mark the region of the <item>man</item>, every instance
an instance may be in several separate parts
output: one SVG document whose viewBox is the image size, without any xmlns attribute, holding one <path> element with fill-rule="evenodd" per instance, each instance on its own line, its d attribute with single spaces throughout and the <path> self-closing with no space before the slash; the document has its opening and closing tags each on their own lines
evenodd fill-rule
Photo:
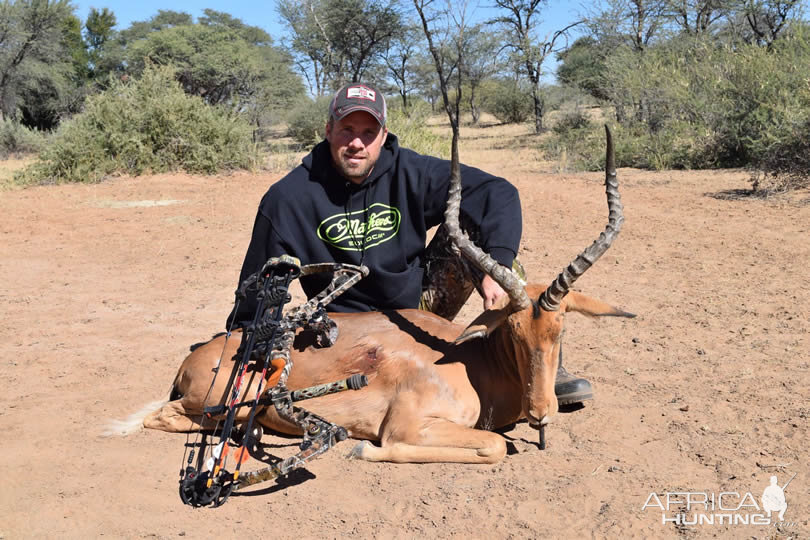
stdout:
<svg viewBox="0 0 810 540">
<path fill-rule="evenodd" d="M 239 282 L 260 269 L 269 257 L 287 254 L 299 258 L 302 264 L 337 262 L 368 266 L 370 274 L 327 306 L 328 311 L 349 312 L 423 307 L 452 320 L 475 286 L 481 296 L 486 310 L 506 294 L 492 278 L 470 268 L 465 262 L 448 255 L 446 235 L 441 228 L 429 247 L 425 248 L 427 230 L 443 222 L 449 184 L 449 162 L 398 147 L 398 139 L 386 129 L 386 105 L 383 95 L 371 86 L 352 82 L 339 90 L 330 103 L 325 140 L 318 144 L 299 166 L 269 189 L 260 204 Z M 462 166 L 461 224 L 473 239 L 500 264 L 512 268 L 519 245 L 522 223 L 518 191 L 505 180 L 471 167 Z M 570 375 L 561 366 L 556 387 L 559 403 L 564 405 L 592 398 L 590 382 Z M 328 286 L 331 275 L 302 276 L 300 285 L 310 298 Z M 257 302 L 251 297 L 229 316 L 228 326 L 252 320 Z M 438 276 L 454 272 L 458 291 L 451 295 Z"/>
</svg>

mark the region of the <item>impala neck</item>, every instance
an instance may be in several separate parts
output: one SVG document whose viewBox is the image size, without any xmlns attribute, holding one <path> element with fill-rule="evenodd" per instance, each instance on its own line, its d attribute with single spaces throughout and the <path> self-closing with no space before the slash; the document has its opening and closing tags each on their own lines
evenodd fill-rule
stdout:
<svg viewBox="0 0 810 540">
<path fill-rule="evenodd" d="M 517 364 L 513 341 L 506 325 L 501 325 L 489 337 L 482 339 L 483 347 L 476 345 L 483 348 L 480 375 L 475 383 L 481 404 L 481 416 L 479 420 L 479 427 L 490 429 L 501 427 L 515 422 L 522 417 L 522 398 L 524 390 Z"/>
</svg>

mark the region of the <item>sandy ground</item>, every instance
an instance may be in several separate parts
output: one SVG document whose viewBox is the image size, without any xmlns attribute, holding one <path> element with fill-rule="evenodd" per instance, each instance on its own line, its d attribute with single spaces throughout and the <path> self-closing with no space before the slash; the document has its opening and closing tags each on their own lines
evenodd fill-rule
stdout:
<svg viewBox="0 0 810 540">
<path fill-rule="evenodd" d="M 222 330 L 259 198 L 279 174 L 242 174 L 210 178 L 175 175 L 115 179 L 98 185 L 48 186 L 0 193 L 0 432 L 3 436 L 0 490 L 0 538 L 174 537 L 230 538 L 461 537 L 490 538 L 673 537 L 782 538 L 810 536 L 810 389 L 810 271 L 810 209 L 805 194 L 770 201 L 732 196 L 748 186 L 745 172 L 651 172 L 619 171 L 627 224 L 613 248 L 576 284 L 577 289 L 639 314 L 635 320 L 568 318 L 566 348 L 568 369 L 591 378 L 598 397 L 581 410 L 558 414 L 548 431 L 548 450 L 536 448 L 537 433 L 521 422 L 505 433 L 510 454 L 495 466 L 374 464 L 344 459 L 354 443 L 346 441 L 290 479 L 237 494 L 218 510 L 184 507 L 176 493 L 185 437 L 150 430 L 117 439 L 100 436 L 105 424 L 166 395 L 176 370 L 191 346 Z M 525 220 L 521 257 L 533 281 L 547 282 L 601 231 L 607 218 L 600 174 L 550 174 L 551 166 L 538 162 L 531 144 L 513 147 L 513 132 L 482 129 L 468 132 L 461 159 L 508 177 L 521 189 Z M 782 485 L 795 474 L 785 493 L 788 507 L 781 525 L 752 525 L 771 474 Z M 264 451 L 283 458 L 296 452 L 295 439 L 265 436 Z M 480 307 L 478 299 L 467 304 L 460 320 L 469 321 Z M 705 521 L 693 526 L 675 522 L 680 514 Z"/>
</svg>

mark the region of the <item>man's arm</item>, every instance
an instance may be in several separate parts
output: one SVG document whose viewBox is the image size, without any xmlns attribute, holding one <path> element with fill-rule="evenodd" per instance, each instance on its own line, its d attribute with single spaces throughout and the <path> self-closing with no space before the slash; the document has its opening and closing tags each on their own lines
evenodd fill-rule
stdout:
<svg viewBox="0 0 810 540">
<path fill-rule="evenodd" d="M 519 246 L 522 229 L 522 220 L 519 195 L 516 188 L 504 179 L 474 168 L 461 165 L 462 181 L 461 211 L 477 230 L 477 234 L 473 234 L 473 240 L 496 261 L 510 269 Z M 429 163 L 426 174 L 428 185 L 425 201 L 430 226 L 443 222 L 449 186 L 449 162 L 428 157 Z M 484 308 L 488 309 L 506 294 L 501 287 L 488 276 L 484 277 L 480 289 L 484 302 Z"/>
</svg>

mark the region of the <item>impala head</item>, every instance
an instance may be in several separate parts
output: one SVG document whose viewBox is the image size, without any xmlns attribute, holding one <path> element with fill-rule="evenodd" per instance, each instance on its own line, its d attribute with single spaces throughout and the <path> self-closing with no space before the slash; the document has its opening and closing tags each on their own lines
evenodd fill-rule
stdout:
<svg viewBox="0 0 810 540">
<path fill-rule="evenodd" d="M 455 146 L 451 166 L 451 186 L 446 217 L 446 228 L 462 253 L 498 282 L 508 295 L 501 303 L 477 317 L 456 341 L 461 342 L 478 337 L 488 336 L 498 329 L 495 339 L 501 340 L 502 349 L 514 353 L 524 391 L 523 400 L 523 412 L 531 424 L 537 426 L 545 424 L 558 408 L 554 387 L 565 314 L 571 310 L 591 316 L 610 316 L 633 317 L 634 315 L 615 308 L 605 303 L 570 290 L 574 282 L 608 249 L 619 232 L 623 223 L 622 206 L 618 192 L 612 136 L 606 125 L 607 142 L 606 159 L 606 190 L 609 212 L 608 224 L 597 240 L 574 259 L 548 287 L 526 286 L 509 270 L 501 266 L 468 239 L 457 224 L 460 201 L 460 178 L 457 153 Z"/>
</svg>

